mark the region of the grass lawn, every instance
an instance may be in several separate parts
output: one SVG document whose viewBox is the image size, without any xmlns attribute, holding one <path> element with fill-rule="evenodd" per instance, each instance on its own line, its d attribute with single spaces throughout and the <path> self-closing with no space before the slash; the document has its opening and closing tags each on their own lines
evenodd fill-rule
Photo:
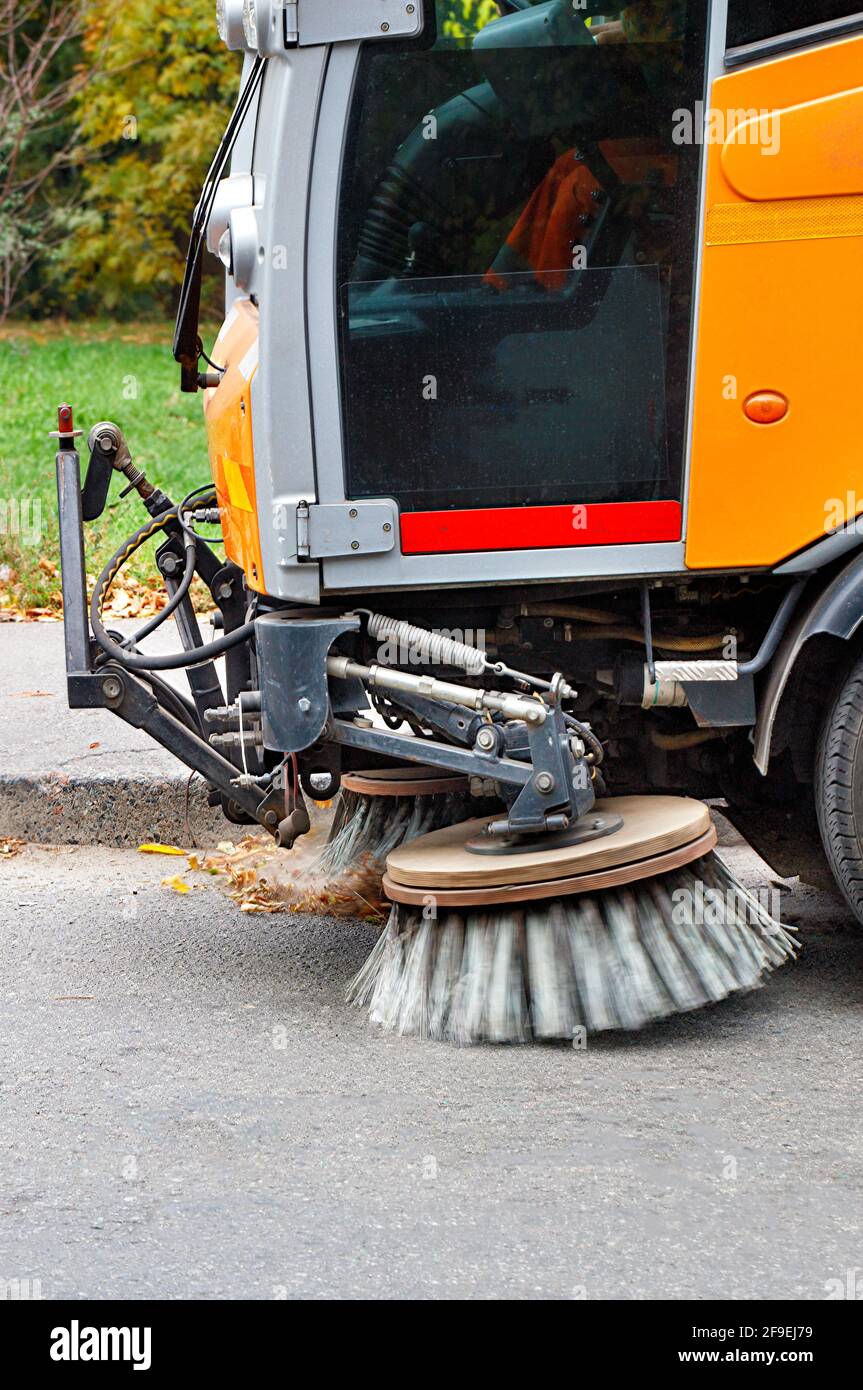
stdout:
<svg viewBox="0 0 863 1390">
<path fill-rule="evenodd" d="M 56 405 L 71 402 L 76 426 L 85 432 L 79 442 L 83 474 L 87 463 L 86 438 L 92 424 L 104 419 L 115 420 L 125 433 L 134 461 L 176 500 L 210 477 L 200 395 L 183 395 L 179 389 L 179 369 L 171 356 L 172 324 L 86 324 L 7 325 L 0 329 L 0 606 L 56 607 L 60 580 L 52 571 L 59 557 L 54 462 L 55 443 L 47 434 L 57 425 Z M 136 494 L 120 501 L 120 478 L 112 481 L 109 505 L 99 522 L 87 527 L 87 569 L 94 576 L 127 535 L 136 529 L 147 516 Z M 148 543 L 127 567 L 141 581 L 155 574 L 154 543 Z M 209 328 L 201 332 L 205 342 L 211 342 L 216 330 Z"/>
</svg>

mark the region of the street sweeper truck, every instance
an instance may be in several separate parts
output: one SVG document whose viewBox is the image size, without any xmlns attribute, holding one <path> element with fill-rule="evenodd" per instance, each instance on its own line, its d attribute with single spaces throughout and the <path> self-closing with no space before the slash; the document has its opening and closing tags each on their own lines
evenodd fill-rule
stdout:
<svg viewBox="0 0 863 1390">
<path fill-rule="evenodd" d="M 239 94 L 196 206 L 173 346 L 183 391 L 202 393 L 210 462 L 196 491 L 175 500 L 144 475 L 115 421 L 92 423 L 83 486 L 71 406 L 60 407 L 58 467 L 69 702 L 111 709 L 200 773 L 230 822 L 261 827 L 285 850 L 309 829 L 308 801 L 337 798 L 336 820 L 318 872 L 335 876 L 362 858 L 377 865 L 393 912 L 351 994 L 385 1028 L 458 1041 L 567 1037 L 578 1029 L 632 1028 L 754 986 L 797 951 L 794 936 L 722 864 L 706 800 L 716 800 L 779 875 L 834 880 L 863 921 L 863 510 L 859 407 L 863 357 L 863 11 L 844 0 L 310 0 L 217 0 L 218 32 L 243 60 Z M 167 605 L 130 638 L 111 631 L 102 613 L 121 565 L 153 538 Z M 144 504 L 141 521 L 86 594 L 83 523 L 101 515 L 113 475 Z M 213 343 L 198 331 L 204 257 L 224 263 L 225 322 Z M 215 633 L 205 638 L 189 597 L 195 574 L 212 593 Z M 179 650 L 153 655 L 146 636 L 173 616 Z M 188 695 L 163 679 L 184 667 Z"/>
</svg>

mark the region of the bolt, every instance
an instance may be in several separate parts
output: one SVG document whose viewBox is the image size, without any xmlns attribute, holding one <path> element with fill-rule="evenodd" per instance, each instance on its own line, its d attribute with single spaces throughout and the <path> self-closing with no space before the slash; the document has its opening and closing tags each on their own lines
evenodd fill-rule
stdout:
<svg viewBox="0 0 863 1390">
<path fill-rule="evenodd" d="M 102 692 L 106 699 L 111 700 L 116 700 L 121 696 L 123 689 L 121 680 L 115 676 L 109 676 L 104 679 L 102 683 Z"/>
<path fill-rule="evenodd" d="M 358 512 L 356 508 L 351 508 L 349 511 L 349 518 L 355 518 L 358 516 Z"/>
<path fill-rule="evenodd" d="M 391 523 L 387 522 L 383 524 L 383 530 L 385 534 L 391 532 L 392 528 Z"/>
<path fill-rule="evenodd" d="M 216 597 L 224 601 L 231 598 L 233 591 L 233 587 L 231 583 L 226 580 L 218 585 L 216 592 Z"/>
<path fill-rule="evenodd" d="M 388 22 L 381 23 L 381 31 L 385 33 L 389 31 L 390 26 Z"/>
<path fill-rule="evenodd" d="M 548 617 L 543 620 L 543 627 L 547 629 L 553 628 L 554 624 L 554 618 Z"/>
<path fill-rule="evenodd" d="M 548 772 L 538 772 L 534 778 L 534 786 L 537 791 L 543 795 L 548 794 L 554 789 L 555 784 L 555 780 L 552 774 Z"/>
<path fill-rule="evenodd" d="M 483 728 L 478 731 L 476 738 L 476 747 L 482 751 L 491 751 L 495 746 L 496 740 L 494 731 L 490 728 Z"/>
<path fill-rule="evenodd" d="M 307 697 L 301 697 L 297 702 L 297 707 L 302 714 L 307 714 L 311 709 L 311 703 Z"/>
<path fill-rule="evenodd" d="M 355 551 L 359 549 L 359 542 L 356 540 L 351 540 L 351 549 Z"/>
<path fill-rule="evenodd" d="M 406 13 L 411 14 L 415 13 L 415 8 L 413 4 L 408 4 L 406 7 Z"/>
<path fill-rule="evenodd" d="M 278 824 L 279 818 L 278 813 L 273 809 L 269 809 L 264 816 L 264 823 L 269 826 L 274 826 Z"/>
</svg>

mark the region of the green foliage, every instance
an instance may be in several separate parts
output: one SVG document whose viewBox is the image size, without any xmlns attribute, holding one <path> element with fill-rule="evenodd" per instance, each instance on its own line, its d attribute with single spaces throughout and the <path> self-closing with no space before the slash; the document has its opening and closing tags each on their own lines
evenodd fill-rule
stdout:
<svg viewBox="0 0 863 1390">
<path fill-rule="evenodd" d="M 450 38 L 463 39 L 472 37 L 488 23 L 499 16 L 496 0 L 441 0 L 442 22 L 440 26 L 442 34 Z"/>
<path fill-rule="evenodd" d="M 69 194 L 69 167 L 75 144 L 74 98 L 82 83 L 79 0 L 32 0 L 26 5 L 17 0 L 0 0 L 0 321 L 12 310 L 38 301 L 40 310 L 52 307 L 39 302 L 44 288 L 44 270 L 50 251 L 64 235 L 64 206 Z"/>
<path fill-rule="evenodd" d="M 90 0 L 83 48 L 97 74 L 79 97 L 80 157 L 80 197 L 60 260 L 74 291 L 105 311 L 156 313 L 169 311 L 181 277 L 191 214 L 238 90 L 240 58 L 223 46 L 216 32 L 214 8 L 205 3 L 180 4 L 175 0 Z"/>
<path fill-rule="evenodd" d="M 77 121 L 78 145 L 72 177 L 66 172 L 61 244 L 57 247 L 34 226 L 19 221 L 31 250 L 40 245 L 29 305 L 37 313 L 108 313 L 137 318 L 158 317 L 172 312 L 181 280 L 191 214 L 238 90 L 240 55 L 228 51 L 217 36 L 214 4 L 204 0 L 81 0 L 84 10 L 83 38 L 57 60 L 65 66 L 74 61 L 92 74 L 65 114 L 66 126 Z M 439 0 L 439 35 L 449 44 L 461 46 L 499 13 L 495 0 Z M 204 308 L 217 313 L 223 280 L 216 261 L 206 256 Z M 11 215 L 4 220 L 0 208 L 0 242 L 14 235 Z"/>
<path fill-rule="evenodd" d="M 42 523 L 41 540 L 15 534 L 11 528 L 0 523 L 0 597 L 5 591 L 25 606 L 46 604 L 58 581 L 40 567 L 40 559 L 57 560 L 58 547 L 53 448 L 47 432 L 56 426 L 56 403 L 72 400 L 76 425 L 84 430 L 81 463 L 86 463 L 86 434 L 95 422 L 110 417 L 124 429 L 134 460 L 144 468 L 153 481 L 178 499 L 210 478 L 201 397 L 181 394 L 170 348 L 171 326 L 166 323 L 115 325 L 97 322 L 86 327 L 27 329 L 11 324 L 0 336 L 0 500 L 28 515 L 37 503 Z M 121 501 L 119 483 L 114 482 L 108 509 L 97 524 L 87 527 L 88 568 L 97 574 L 119 543 L 146 518 L 135 496 Z M 142 579 L 155 570 L 152 545 L 143 548 L 129 570 Z M 215 331 L 211 326 L 202 334 L 209 343 Z"/>
</svg>

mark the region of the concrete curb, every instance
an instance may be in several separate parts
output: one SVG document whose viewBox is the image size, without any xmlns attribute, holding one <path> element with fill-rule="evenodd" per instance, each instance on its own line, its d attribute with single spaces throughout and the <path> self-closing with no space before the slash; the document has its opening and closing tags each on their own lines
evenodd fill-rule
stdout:
<svg viewBox="0 0 863 1390">
<path fill-rule="evenodd" d="M 186 774 L 151 777 L 44 774 L 28 775 L 0 774 L 0 836 L 10 836 L 33 843 L 137 848 L 143 842 L 169 843 L 181 846 L 211 848 L 223 840 L 237 840 L 248 833 L 258 833 L 261 827 L 235 825 L 207 803 L 205 786 L 198 776 L 192 780 L 186 803 L 188 778 Z M 312 826 L 328 824 L 332 811 L 307 801 Z"/>
<path fill-rule="evenodd" d="M 246 828 L 232 825 L 219 811 L 206 805 L 206 790 L 198 777 L 193 780 L 189 789 L 187 826 L 186 799 L 188 776 L 134 777 L 135 776 L 0 775 L 0 835 L 12 836 L 36 843 L 133 847 L 150 840 L 187 846 L 193 841 L 211 847 L 221 840 L 235 839 L 246 832 Z"/>
</svg>

